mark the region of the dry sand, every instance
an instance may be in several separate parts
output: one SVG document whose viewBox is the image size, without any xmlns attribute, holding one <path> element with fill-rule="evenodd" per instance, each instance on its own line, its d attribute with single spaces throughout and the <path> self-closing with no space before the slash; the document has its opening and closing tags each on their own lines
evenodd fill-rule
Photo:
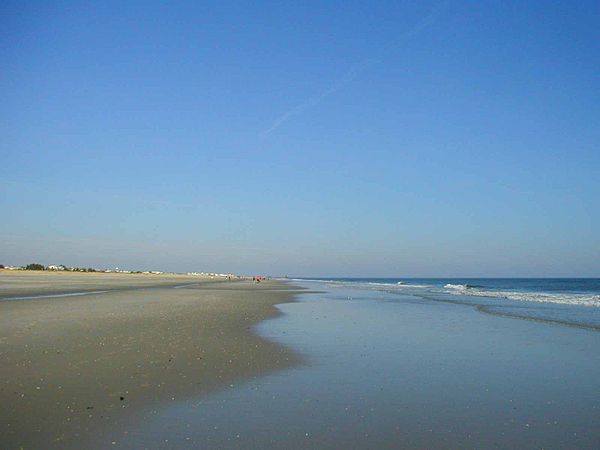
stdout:
<svg viewBox="0 0 600 450">
<path fill-rule="evenodd" d="M 117 289 L 107 293 L 67 297 L 0 301 L 0 403 L 0 448 L 85 448 L 91 444 L 107 447 L 131 426 L 144 420 L 148 412 L 167 403 L 228 386 L 240 380 L 299 363 L 298 357 L 286 349 L 253 334 L 250 328 L 259 321 L 279 313 L 273 304 L 289 301 L 295 290 L 287 284 L 269 281 L 257 285 L 249 281 L 218 282 L 183 276 L 151 276 L 88 274 L 19 274 L 23 282 L 16 281 L 14 272 L 0 272 L 0 298 L 47 293 Z M 191 283 L 198 284 L 181 288 L 166 287 Z"/>
<path fill-rule="evenodd" d="M 51 295 L 72 292 L 89 292 L 105 290 L 113 290 L 134 289 L 146 287 L 173 286 L 210 281 L 224 281 L 226 277 L 193 276 L 178 274 L 137 274 L 115 273 L 87 273 L 79 272 L 0 270 L 0 298 L 43 295 Z"/>
</svg>

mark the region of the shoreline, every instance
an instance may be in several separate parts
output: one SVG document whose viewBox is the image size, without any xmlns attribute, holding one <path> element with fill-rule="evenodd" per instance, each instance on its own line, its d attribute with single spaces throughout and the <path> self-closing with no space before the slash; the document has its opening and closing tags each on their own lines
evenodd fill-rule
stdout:
<svg viewBox="0 0 600 450">
<path fill-rule="evenodd" d="M 550 319 L 550 318 L 521 315 L 515 312 L 501 311 L 512 307 L 500 304 L 479 304 L 472 302 L 456 300 L 452 300 L 436 297 L 429 295 L 423 295 L 409 294 L 428 301 L 467 306 L 472 308 L 479 313 L 499 317 L 536 322 L 552 325 L 569 327 L 591 331 L 600 332 L 600 326 L 594 324 L 580 323 L 575 322 L 564 319 Z M 590 306 L 577 306 L 581 308 L 595 308 Z M 496 299 L 493 297 L 483 297 L 481 298 L 486 298 L 492 300 Z M 522 306 L 526 307 L 527 305 Z"/>
<path fill-rule="evenodd" d="M 159 411 L 146 424 L 116 444 L 116 448 L 158 448 L 168 450 L 182 448 L 398 448 L 596 448 L 598 440 L 598 392 L 600 364 L 597 351 L 600 335 L 590 330 L 562 327 L 483 314 L 466 305 L 421 300 L 380 291 L 330 288 L 323 293 L 304 297 L 304 291 L 295 301 L 278 307 L 284 314 L 275 320 L 263 322 L 257 327 L 261 335 L 303 353 L 309 364 L 270 374 L 210 395 L 174 403 Z M 311 292 L 314 285 L 300 284 Z"/>
<path fill-rule="evenodd" d="M 546 292 L 542 286 L 536 290 L 521 290 L 515 286 L 478 286 L 474 284 L 494 280 L 490 278 L 463 278 L 459 279 L 445 278 L 413 279 L 405 278 L 401 289 L 396 288 L 396 279 L 365 278 L 361 279 L 349 279 L 313 280 L 305 280 L 309 283 L 332 283 L 339 286 L 356 287 L 363 289 L 385 292 L 396 295 L 407 295 L 430 301 L 469 306 L 484 314 L 572 327 L 600 331 L 600 305 L 570 301 L 535 300 L 536 296 L 549 296 L 559 294 L 565 297 L 583 295 L 598 301 L 600 299 L 594 286 L 587 286 L 588 291 L 561 289 Z M 463 286 L 466 280 L 473 281 L 472 287 L 481 288 L 474 294 L 467 290 L 463 292 L 445 290 L 444 283 L 451 281 Z M 587 280 L 600 283 L 600 278 L 547 278 L 550 282 L 558 280 L 574 281 Z M 542 279 L 523 278 L 513 279 L 499 277 L 499 280 L 514 282 L 525 281 L 537 281 Z M 522 298 L 513 298 L 510 294 L 520 294 Z M 303 282 L 300 278 L 296 282 Z"/>
<path fill-rule="evenodd" d="M 278 281 L 268 281 L 257 284 L 245 280 L 231 281 L 195 280 L 194 284 L 175 289 L 182 277 L 161 275 L 156 286 L 109 286 L 104 275 L 76 274 L 90 284 L 104 283 L 113 289 L 107 292 L 21 300 L 0 301 L 0 363 L 3 368 L 3 379 L 0 385 L 0 399 L 5 406 L 0 413 L 0 421 L 3 425 L 0 445 L 7 448 L 83 448 L 90 445 L 108 446 L 129 432 L 129 428 L 147 419 L 149 412 L 169 403 L 222 389 L 238 382 L 302 363 L 300 356 L 295 352 L 256 334 L 253 329 L 257 323 L 282 314 L 274 305 L 291 302 L 300 288 Z M 51 291 L 66 287 L 53 285 Z M 6 294 L 0 283 L 0 294 Z"/>
</svg>

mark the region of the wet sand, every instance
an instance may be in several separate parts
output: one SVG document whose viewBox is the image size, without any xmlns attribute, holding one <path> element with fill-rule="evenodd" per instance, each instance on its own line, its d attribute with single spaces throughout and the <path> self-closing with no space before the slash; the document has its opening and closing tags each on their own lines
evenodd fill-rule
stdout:
<svg viewBox="0 0 600 450">
<path fill-rule="evenodd" d="M 296 301 L 277 306 L 285 314 L 257 325 L 257 333 L 302 353 L 307 363 L 242 383 L 228 389 L 170 404 L 113 447 L 121 449 L 140 448 L 175 450 L 183 448 L 214 449 L 469 449 L 599 449 L 600 437 L 600 333 L 593 330 L 484 314 L 471 306 L 434 301 L 393 293 L 302 283 L 309 289 L 320 289 L 324 292 L 297 296 Z"/>
<path fill-rule="evenodd" d="M 278 282 L 222 281 L 200 280 L 196 277 L 87 274 L 19 274 L 23 282 L 15 281 L 13 273 L 0 273 L 0 297 L 28 296 L 52 293 L 112 290 L 107 293 L 60 297 L 0 301 L 0 364 L 2 368 L 0 422 L 0 448 L 87 448 L 92 444 L 105 449 L 126 435 L 129 427 L 144 421 L 157 409 L 170 403 L 217 389 L 298 363 L 300 358 L 283 347 L 253 334 L 251 328 L 257 322 L 279 314 L 273 305 L 290 300 L 295 291 L 293 287 Z"/>
</svg>

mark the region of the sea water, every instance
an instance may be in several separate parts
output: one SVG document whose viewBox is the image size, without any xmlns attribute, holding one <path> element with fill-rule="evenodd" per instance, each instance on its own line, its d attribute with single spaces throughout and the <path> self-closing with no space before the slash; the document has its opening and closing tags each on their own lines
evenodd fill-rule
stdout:
<svg viewBox="0 0 600 450">
<path fill-rule="evenodd" d="M 376 290 L 398 295 L 472 305 L 483 312 L 529 319 L 557 322 L 570 325 L 600 329 L 600 278 L 315 278 L 313 279 L 296 279 L 304 281 L 311 280 L 316 283 L 334 288 L 345 287 L 366 290 Z"/>
<path fill-rule="evenodd" d="M 528 292 L 523 284 L 529 283 L 531 293 L 552 292 L 532 288 L 534 282 L 522 282 L 520 291 L 514 282 L 489 281 L 455 280 L 341 279 L 293 282 L 318 293 L 299 294 L 296 302 L 277 306 L 285 314 L 257 325 L 258 334 L 296 350 L 305 359 L 302 365 L 231 385 L 213 394 L 178 402 L 157 411 L 142 427 L 111 438 L 118 448 L 259 448 L 263 449 L 336 448 L 599 448 L 600 434 L 600 332 L 587 326 L 568 326 L 543 320 L 520 320 L 495 314 L 483 314 L 477 305 L 509 309 L 523 304 L 524 300 L 454 293 L 462 289 L 486 289 L 495 292 Z M 594 306 L 548 303 L 550 308 L 572 307 L 595 311 Z M 463 284 L 464 288 L 446 287 Z M 493 291 L 490 283 L 498 283 Z M 572 288 L 566 295 L 576 294 Z"/>
</svg>

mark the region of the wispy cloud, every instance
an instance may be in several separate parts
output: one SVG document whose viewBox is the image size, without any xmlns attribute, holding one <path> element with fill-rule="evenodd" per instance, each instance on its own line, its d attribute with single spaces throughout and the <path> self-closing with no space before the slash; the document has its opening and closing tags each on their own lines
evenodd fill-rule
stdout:
<svg viewBox="0 0 600 450">
<path fill-rule="evenodd" d="M 380 51 L 378 56 L 370 56 L 354 66 L 334 82 L 330 87 L 319 93 L 296 105 L 274 120 L 270 127 L 260 133 L 260 138 L 265 139 L 282 125 L 294 117 L 311 108 L 315 107 L 326 98 L 340 90 L 350 83 L 361 74 L 371 67 L 379 63 L 385 59 L 385 52 Z M 428 14 L 407 31 L 400 36 L 394 46 L 394 49 L 412 39 L 434 23 L 449 1 L 439 2 Z"/>
</svg>

